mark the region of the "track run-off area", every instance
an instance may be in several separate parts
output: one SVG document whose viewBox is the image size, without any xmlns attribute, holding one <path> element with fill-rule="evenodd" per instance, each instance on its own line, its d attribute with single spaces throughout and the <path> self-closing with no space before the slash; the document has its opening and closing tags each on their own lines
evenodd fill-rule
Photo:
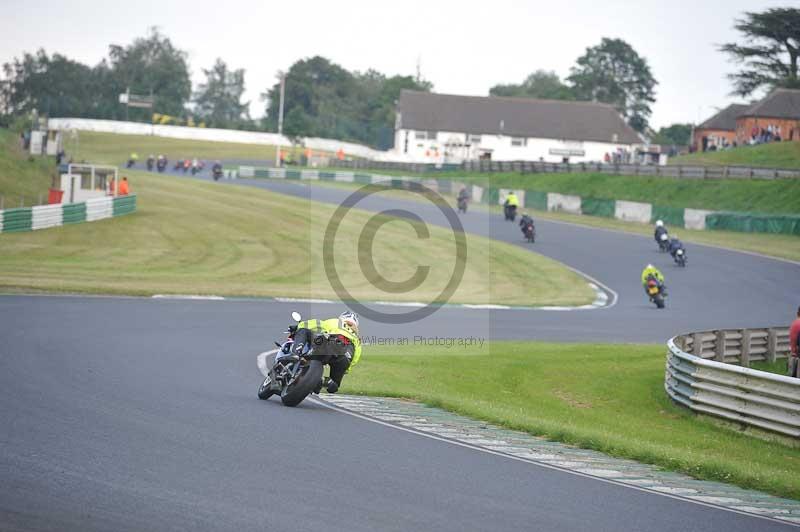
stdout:
<svg viewBox="0 0 800 532">
<path fill-rule="evenodd" d="M 307 316 L 338 314 L 342 304 L 247 299 L 199 300 L 108 297 L 10 295 L 0 297 L 0 473 L 0 530 L 340 530 L 457 530 L 638 531 L 711 530 L 740 531 L 789 529 L 792 525 L 573 474 L 403 430 L 359 416 L 350 416 L 314 400 L 290 410 L 274 400 L 260 402 L 254 394 L 261 377 L 255 358 L 279 338 L 293 309 Z M 606 307 L 582 310 L 442 308 L 421 322 L 391 325 L 362 319 L 362 332 L 369 336 L 475 336 L 489 340 L 522 339 L 573 342 L 619 342 L 662 343 L 681 331 L 785 324 L 796 308 L 800 285 L 799 264 L 690 243 L 688 268 L 673 267 L 670 256 L 658 253 L 652 238 L 537 219 L 537 242 L 523 243 L 519 229 L 497 215 L 475 210 L 461 217 L 464 230 L 529 248 L 578 270 L 608 293 Z M 315 201 L 340 204 L 351 190 L 287 182 L 240 180 L 218 186 L 254 186 Z M 357 204 L 365 210 L 406 209 L 431 224 L 446 224 L 435 205 L 374 195 Z M 638 277 L 647 262 L 663 270 L 670 292 L 666 310 L 658 310 L 646 300 Z"/>
</svg>

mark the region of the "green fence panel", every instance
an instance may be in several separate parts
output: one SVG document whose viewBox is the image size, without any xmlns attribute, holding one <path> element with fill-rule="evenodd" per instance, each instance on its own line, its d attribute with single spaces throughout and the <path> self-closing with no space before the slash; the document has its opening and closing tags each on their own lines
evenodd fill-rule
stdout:
<svg viewBox="0 0 800 532">
<path fill-rule="evenodd" d="M 401 189 L 404 188 L 404 180 L 398 179 L 391 179 L 391 188 L 397 189 Z"/>
<path fill-rule="evenodd" d="M 261 169 L 257 168 L 254 171 L 254 177 L 261 178 L 267 178 L 269 177 L 269 173 L 268 169 L 262 168 Z"/>
<path fill-rule="evenodd" d="M 790 234 L 800 235 L 800 216 L 794 215 L 774 215 L 755 213 L 744 213 L 723 212 L 706 215 L 706 228 L 712 230 L 726 230 L 733 231 Z"/>
<path fill-rule="evenodd" d="M 325 172 L 321 171 L 319 172 L 318 173 L 319 179 L 322 180 L 331 181 L 335 179 L 335 173 L 331 172 Z"/>
<path fill-rule="evenodd" d="M 117 216 L 130 213 L 135 212 L 136 206 L 136 198 L 135 194 L 130 196 L 127 196 L 115 198 L 112 203 L 113 212 L 113 216 Z"/>
<path fill-rule="evenodd" d="M 301 179 L 301 172 L 297 170 L 288 170 L 287 168 L 286 173 L 286 179 Z"/>
<path fill-rule="evenodd" d="M 62 207 L 63 216 L 62 223 L 67 224 L 84 222 L 86 219 L 86 203 L 76 203 L 74 204 L 64 204 Z"/>
<path fill-rule="evenodd" d="M 581 200 L 581 210 L 582 214 L 587 215 L 605 217 L 614 217 L 615 213 L 616 200 L 611 200 L 598 198 L 582 197 Z"/>
<path fill-rule="evenodd" d="M 372 180 L 372 176 L 368 174 L 354 174 L 354 180 L 356 183 L 365 184 L 371 184 Z"/>
<path fill-rule="evenodd" d="M 16 208 L 12 209 L 3 210 L 3 215 L 2 232 L 15 232 L 28 231 L 32 230 L 32 212 L 31 208 Z"/>
<path fill-rule="evenodd" d="M 667 226 L 684 227 L 685 223 L 684 218 L 684 209 L 682 208 L 666 206 L 652 205 L 652 217 L 651 221 L 662 220 Z"/>
<path fill-rule="evenodd" d="M 498 188 L 492 187 L 485 191 L 485 193 L 483 196 L 484 202 L 489 204 L 494 205 L 498 204 L 500 196 L 500 192 Z"/>
<path fill-rule="evenodd" d="M 525 190 L 525 197 L 524 204 L 526 208 L 531 208 L 536 210 L 540 210 L 547 211 L 547 193 L 542 191 L 534 190 Z"/>
</svg>

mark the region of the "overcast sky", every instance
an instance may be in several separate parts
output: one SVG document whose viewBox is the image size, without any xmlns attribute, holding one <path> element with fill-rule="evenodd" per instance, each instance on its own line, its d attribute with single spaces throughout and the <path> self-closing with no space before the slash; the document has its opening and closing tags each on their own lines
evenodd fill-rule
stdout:
<svg viewBox="0 0 800 532">
<path fill-rule="evenodd" d="M 433 82 L 435 92 L 485 96 L 492 85 L 519 81 L 536 69 L 553 70 L 563 78 L 585 49 L 598 43 L 602 37 L 622 38 L 647 60 L 659 84 L 651 122 L 656 128 L 676 122 L 698 122 L 713 114 L 717 108 L 739 100 L 728 96 L 732 86 L 724 75 L 735 68 L 717 49 L 718 44 L 738 39 L 732 24 L 743 12 L 798 5 L 798 0 L 641 0 L 637 1 L 603 0 L 519 1 L 495 0 L 488 2 L 396 0 L 392 2 L 309 0 L 295 3 L 239 0 L 133 1 L 122 2 L 91 0 L 74 1 L 0 0 L 0 64 L 40 47 L 92 65 L 106 57 L 109 43 L 127 44 L 156 24 L 178 47 L 188 51 L 194 84 L 203 80 L 201 68 L 209 68 L 219 56 L 233 68 L 246 68 L 246 98 L 251 100 L 251 115 L 262 116 L 264 107 L 258 96 L 275 80 L 275 73 L 301 58 L 322 55 L 350 70 L 375 69 L 389 75 L 415 73 L 419 58 L 423 77 Z"/>
</svg>

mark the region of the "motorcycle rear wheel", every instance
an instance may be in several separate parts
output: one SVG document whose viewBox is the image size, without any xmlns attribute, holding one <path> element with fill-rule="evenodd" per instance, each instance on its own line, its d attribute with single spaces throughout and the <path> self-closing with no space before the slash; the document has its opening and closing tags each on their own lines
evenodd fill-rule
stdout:
<svg viewBox="0 0 800 532">
<path fill-rule="evenodd" d="M 658 294 L 653 297 L 653 301 L 654 301 L 657 307 L 657 308 L 662 309 L 665 307 L 665 302 L 663 296 L 660 294 Z"/>
<path fill-rule="evenodd" d="M 281 400 L 284 405 L 292 407 L 296 406 L 306 398 L 315 388 L 317 384 L 321 381 L 324 369 L 323 363 L 318 360 L 311 360 L 308 369 L 290 386 L 283 389 L 281 393 Z"/>
</svg>

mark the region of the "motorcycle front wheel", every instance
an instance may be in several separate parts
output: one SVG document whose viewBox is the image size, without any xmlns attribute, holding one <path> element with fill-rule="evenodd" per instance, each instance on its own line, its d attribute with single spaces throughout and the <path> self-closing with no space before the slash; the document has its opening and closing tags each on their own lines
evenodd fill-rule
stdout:
<svg viewBox="0 0 800 532">
<path fill-rule="evenodd" d="M 665 302 L 663 296 L 660 294 L 658 294 L 653 297 L 654 301 L 657 307 L 657 308 L 662 309 L 665 307 Z"/>
<path fill-rule="evenodd" d="M 323 363 L 319 360 L 311 360 L 307 369 L 292 385 L 283 389 L 281 393 L 281 401 L 286 406 L 294 407 L 304 400 L 315 388 L 320 382 L 322 378 L 324 369 Z"/>
<path fill-rule="evenodd" d="M 258 390 L 258 398 L 261 400 L 265 400 L 272 396 L 275 392 L 271 388 L 271 379 L 268 375 L 260 386 Z"/>
</svg>

